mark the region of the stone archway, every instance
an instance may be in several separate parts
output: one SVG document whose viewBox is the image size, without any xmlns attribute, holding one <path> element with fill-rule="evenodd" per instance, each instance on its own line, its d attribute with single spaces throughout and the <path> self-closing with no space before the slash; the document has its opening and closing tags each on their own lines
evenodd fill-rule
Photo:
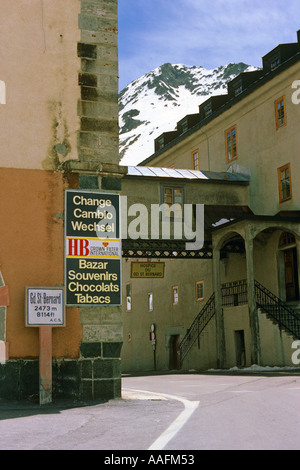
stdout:
<svg viewBox="0 0 300 470">
<path fill-rule="evenodd" d="M 265 222 L 259 223 L 253 232 L 253 239 L 264 246 L 264 258 L 270 257 L 270 249 L 268 254 L 265 249 L 272 239 L 272 263 L 273 269 L 277 274 L 276 280 L 273 275 L 273 285 L 264 284 L 283 301 L 299 301 L 300 297 L 300 234 L 299 223 L 290 221 L 284 222 L 271 220 L 267 225 Z M 287 291 L 287 283 L 295 291 L 289 294 Z"/>
<path fill-rule="evenodd" d="M 243 232 L 240 228 L 235 226 L 234 229 L 231 227 L 225 227 L 215 232 L 212 237 L 213 253 L 213 282 L 215 297 L 215 312 L 216 328 L 217 350 L 217 368 L 226 368 L 226 345 L 225 336 L 224 317 L 222 301 L 222 286 L 221 271 L 220 267 L 221 263 L 221 251 L 224 246 L 234 238 L 244 239 Z"/>
<path fill-rule="evenodd" d="M 288 230 L 296 236 L 297 240 L 298 252 L 300 245 L 300 226 L 298 221 L 292 218 L 286 219 L 282 217 L 256 216 L 250 217 L 232 224 L 226 225 L 217 230 L 212 234 L 213 246 L 213 276 L 215 296 L 216 314 L 217 346 L 218 365 L 222 368 L 226 365 L 226 350 L 224 324 L 222 305 L 221 278 L 220 265 L 220 251 L 225 242 L 236 232 L 245 240 L 246 264 L 246 272 L 248 299 L 250 329 L 251 335 L 251 363 L 260 365 L 261 361 L 260 339 L 259 324 L 256 303 L 255 281 L 254 274 L 254 242 L 262 232 L 273 230 Z M 298 259 L 298 272 L 300 272 L 300 265 Z"/>
</svg>

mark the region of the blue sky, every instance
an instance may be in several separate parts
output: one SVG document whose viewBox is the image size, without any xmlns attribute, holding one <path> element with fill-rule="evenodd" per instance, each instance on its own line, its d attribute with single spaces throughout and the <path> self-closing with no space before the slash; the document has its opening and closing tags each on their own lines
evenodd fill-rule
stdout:
<svg viewBox="0 0 300 470">
<path fill-rule="evenodd" d="M 261 57 L 281 43 L 298 41 L 296 33 L 300 28 L 300 0 L 294 0 L 119 0 L 119 70 L 120 80 L 119 85 L 121 90 L 132 81 L 166 62 L 202 66 L 209 69 L 232 62 L 242 62 L 256 66 L 261 66 Z"/>
</svg>

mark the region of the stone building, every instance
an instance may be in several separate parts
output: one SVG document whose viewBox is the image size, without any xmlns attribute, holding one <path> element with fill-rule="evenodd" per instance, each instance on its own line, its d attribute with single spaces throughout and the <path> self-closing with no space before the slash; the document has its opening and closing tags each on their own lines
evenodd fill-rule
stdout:
<svg viewBox="0 0 300 470">
<path fill-rule="evenodd" d="M 296 178 L 299 173 L 299 42 L 279 46 L 264 57 L 262 71 L 242 75 L 228 84 L 228 95 L 211 98 L 200 106 L 199 115 L 184 117 L 175 132 L 163 134 L 155 141 L 155 153 L 137 167 L 119 166 L 118 111 L 118 0 L 33 0 L 29 2 L 2 0 L 0 20 L 0 135 L 2 144 L 0 154 L 0 398 L 21 399 L 39 395 L 40 328 L 27 325 L 27 288 L 63 288 L 73 292 L 77 302 L 66 303 L 64 327 L 51 327 L 53 396 L 83 400 L 115 398 L 121 396 L 121 373 L 131 370 L 201 369 L 253 364 L 282 365 L 291 363 L 292 341 L 299 337 L 297 308 L 299 299 L 299 189 Z M 162 215 L 156 238 L 151 235 L 152 205 L 190 205 L 193 223 L 197 222 L 197 206 L 204 207 L 204 240 L 201 249 L 185 249 L 190 237 L 166 236 L 161 231 L 166 216 L 173 231 L 178 215 Z M 121 213 L 122 239 L 88 235 L 96 221 L 114 215 L 97 209 L 120 196 L 121 205 L 115 215 Z M 68 236 L 69 212 L 68 197 L 72 193 L 78 222 L 86 234 Z M 122 265 L 122 275 L 105 270 L 113 258 Z M 117 290 L 119 301 L 110 302 L 109 290 Z M 101 280 L 92 284 L 80 284 L 80 279 Z M 99 202 L 98 208 L 89 209 L 90 200 Z M 68 258 L 73 262 L 71 272 L 66 269 Z M 93 241 L 93 254 L 86 246 Z M 78 201 L 87 205 L 83 211 Z M 137 216 L 137 204 L 142 213 Z"/>
<path fill-rule="evenodd" d="M 118 31 L 117 0 L 39 0 L 25 1 L 3 0 L 0 7 L 1 72 L 0 81 L 0 133 L 1 137 L 0 166 L 1 215 L 0 244 L 0 397 L 22 398 L 38 394 L 39 388 L 38 358 L 39 354 L 39 328 L 25 326 L 25 287 L 30 286 L 51 287 L 64 285 L 64 195 L 67 190 L 118 190 L 120 175 L 118 149 Z M 52 345 L 53 359 L 53 395 L 83 399 L 98 398 L 112 398 L 121 395 L 120 351 L 122 340 L 121 307 L 96 307 L 87 309 L 79 306 L 66 306 L 66 327 L 53 329 Z"/>
</svg>

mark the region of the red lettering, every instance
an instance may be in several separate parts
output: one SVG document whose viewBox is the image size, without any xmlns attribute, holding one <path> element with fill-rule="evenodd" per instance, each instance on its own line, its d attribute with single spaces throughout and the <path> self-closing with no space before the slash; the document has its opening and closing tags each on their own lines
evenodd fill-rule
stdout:
<svg viewBox="0 0 300 470">
<path fill-rule="evenodd" d="M 85 239 L 68 239 L 68 255 L 71 256 L 80 256 L 84 257 L 89 255 L 89 241 Z"/>
<path fill-rule="evenodd" d="M 81 239 L 80 242 L 80 256 L 88 256 L 89 254 L 89 250 L 88 245 L 89 247 L 89 241 L 85 239 Z"/>
</svg>

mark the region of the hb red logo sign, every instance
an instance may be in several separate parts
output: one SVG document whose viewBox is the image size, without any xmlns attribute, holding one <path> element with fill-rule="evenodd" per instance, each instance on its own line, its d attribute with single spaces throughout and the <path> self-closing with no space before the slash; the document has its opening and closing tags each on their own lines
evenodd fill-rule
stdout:
<svg viewBox="0 0 300 470">
<path fill-rule="evenodd" d="M 79 256 L 84 257 L 89 255 L 89 241 L 85 239 L 68 239 L 68 255 L 71 256 Z"/>
</svg>

